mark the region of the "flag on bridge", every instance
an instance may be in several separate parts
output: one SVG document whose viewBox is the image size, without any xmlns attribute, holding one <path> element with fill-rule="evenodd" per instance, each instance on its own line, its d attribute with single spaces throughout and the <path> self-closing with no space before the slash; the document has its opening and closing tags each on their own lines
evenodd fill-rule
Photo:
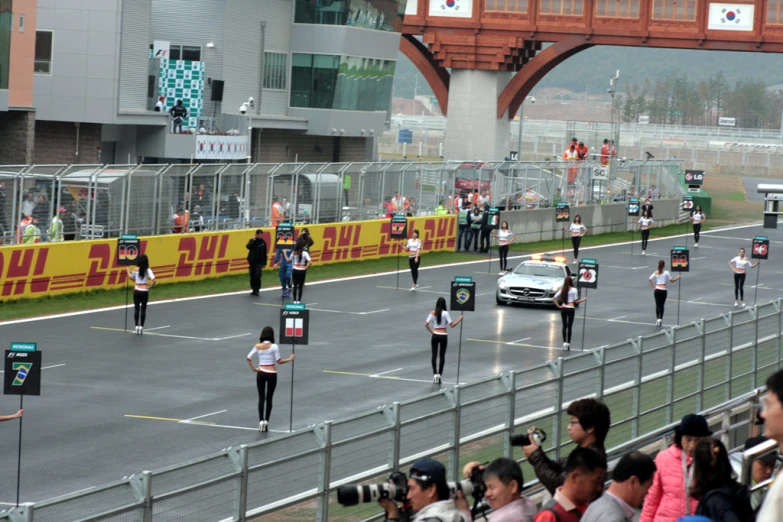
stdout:
<svg viewBox="0 0 783 522">
<path fill-rule="evenodd" d="M 754 4 L 733 4 L 709 3 L 709 13 L 708 30 L 752 31 L 754 24 Z"/>
</svg>

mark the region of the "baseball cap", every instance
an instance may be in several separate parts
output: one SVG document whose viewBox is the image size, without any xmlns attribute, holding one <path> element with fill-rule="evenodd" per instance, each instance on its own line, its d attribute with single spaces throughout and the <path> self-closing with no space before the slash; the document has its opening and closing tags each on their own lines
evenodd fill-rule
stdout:
<svg viewBox="0 0 783 522">
<path fill-rule="evenodd" d="M 769 440 L 767 437 L 761 436 L 757 436 L 755 437 L 751 437 L 746 440 L 744 446 L 744 450 L 746 451 L 752 448 Z M 757 460 L 768 464 L 772 464 L 776 463 L 778 455 L 777 451 L 774 451 L 759 457 Z"/>
<path fill-rule="evenodd" d="M 430 458 L 423 458 L 418 460 L 412 465 L 410 477 L 415 479 L 434 484 L 446 484 L 446 471 L 444 466 L 439 462 Z"/>
</svg>

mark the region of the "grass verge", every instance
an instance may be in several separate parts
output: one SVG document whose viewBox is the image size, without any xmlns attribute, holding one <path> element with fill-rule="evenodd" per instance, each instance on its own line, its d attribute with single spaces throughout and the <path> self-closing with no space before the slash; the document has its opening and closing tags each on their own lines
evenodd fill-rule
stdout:
<svg viewBox="0 0 783 522">
<path fill-rule="evenodd" d="M 88 310 L 125 304 L 126 294 L 124 290 L 100 290 L 82 293 L 11 301 L 0 303 L 0 321 L 41 316 L 49 314 Z M 152 291 L 153 301 L 215 294 L 245 290 L 249 289 L 248 275 L 243 274 L 192 282 L 173 284 L 161 284 Z M 358 261 L 317 266 L 308 275 L 308 282 L 328 280 L 352 276 L 373 274 L 392 271 L 397 268 L 397 261 L 394 257 L 374 260 Z M 437 252 L 422 255 L 422 267 L 487 259 L 486 255 L 448 252 Z M 525 253 L 559 251 L 562 245 L 560 240 L 511 245 L 514 253 Z M 595 246 L 631 240 L 631 233 L 610 233 L 583 237 L 582 247 Z M 681 234 L 687 229 L 684 225 L 655 228 L 651 238 L 665 237 Z M 263 287 L 278 286 L 277 270 L 264 270 Z M 400 256 L 400 269 L 407 266 L 404 257 Z M 709 229 L 711 224 L 707 222 L 703 230 Z M 408 285 L 408 279 L 404 279 L 403 285 Z M 566 242 L 566 248 L 570 248 L 570 242 Z M 493 252 L 493 259 L 497 258 L 497 253 Z M 634 237 L 639 241 L 639 234 Z"/>
</svg>

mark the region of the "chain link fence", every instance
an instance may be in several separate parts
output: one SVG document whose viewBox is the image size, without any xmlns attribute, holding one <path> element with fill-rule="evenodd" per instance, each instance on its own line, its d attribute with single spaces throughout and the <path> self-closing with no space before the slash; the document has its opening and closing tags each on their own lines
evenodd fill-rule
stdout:
<svg viewBox="0 0 783 522">
<path fill-rule="evenodd" d="M 120 482 L 39 504 L 30 504 L 0 512 L 0 522 L 77 521 L 263 521 L 306 520 L 356 522 L 383 518 L 376 503 L 345 507 L 336 502 L 336 488 L 349 484 L 364 484 L 385 480 L 391 471 L 407 468 L 417 459 L 428 455 L 445 463 L 451 480 L 457 480 L 462 466 L 469 461 L 485 461 L 502 456 L 523 460 L 522 450 L 509 445 L 510 433 L 535 425 L 550 434 L 544 449 L 554 459 L 569 450 L 567 405 L 582 397 L 600 397 L 610 408 L 613 422 L 606 443 L 611 457 L 653 442 L 670 431 L 684 414 L 696 412 L 720 413 L 718 433 L 730 449 L 742 444 L 756 418 L 752 407 L 736 408 L 754 399 L 768 376 L 780 368 L 783 322 L 782 299 L 744 309 L 555 360 L 534 367 L 443 390 L 413 400 L 390 403 L 368 413 L 321 424 L 278 438 L 229 449 L 206 457 L 153 472 L 145 471 Z M 523 471 L 532 486 L 533 469 L 523 462 Z"/>
<path fill-rule="evenodd" d="M 576 205 L 623 201 L 627 194 L 655 190 L 655 198 L 675 194 L 680 161 L 616 161 L 611 169 L 596 160 L 569 162 L 392 162 L 350 163 L 111 165 L 0 166 L 0 245 L 117 237 L 123 234 L 147 235 L 240 229 L 273 225 L 283 219 L 299 224 L 324 223 L 382 218 L 400 211 L 415 217 L 453 212 L 455 196 L 477 197 L 493 206 L 508 209 L 548 207 L 561 200 Z"/>
</svg>

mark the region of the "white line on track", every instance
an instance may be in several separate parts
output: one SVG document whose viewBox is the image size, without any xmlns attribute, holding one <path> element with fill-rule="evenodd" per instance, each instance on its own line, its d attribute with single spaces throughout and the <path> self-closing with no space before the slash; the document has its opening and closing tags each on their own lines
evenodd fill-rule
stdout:
<svg viewBox="0 0 783 522">
<path fill-rule="evenodd" d="M 52 319 L 72 317 L 110 311 L 124 310 L 127 306 L 120 305 L 110 307 L 57 314 L 0 322 L 0 326 L 25 323 Z M 397 271 L 393 271 L 331 279 L 307 283 L 308 287 L 312 286 L 389 276 L 398 273 L 408 273 L 408 269 L 401 269 Z M 247 290 L 238 291 L 163 300 L 151 302 L 148 306 L 155 306 L 189 301 L 231 296 L 247 295 Z M 478 260 L 421 267 L 419 271 L 437 270 L 443 268 L 455 267 L 488 262 L 487 258 Z M 755 223 L 746 225 L 740 225 L 711 230 L 700 235 L 710 237 L 717 232 L 761 227 L 762 223 Z M 604 248 L 609 248 L 633 244 L 638 245 L 638 240 L 632 242 L 628 241 L 585 247 L 579 249 L 585 251 Z M 685 237 L 691 237 L 690 233 L 682 234 L 650 239 L 649 242 L 665 241 Z M 533 253 L 508 257 L 512 260 L 528 259 Z M 261 289 L 261 292 L 280 292 L 280 286 L 274 286 L 269 288 Z M 733 250 L 714 247 L 698 247 L 726 250 Z"/>
<path fill-rule="evenodd" d="M 611 266 L 610 266 L 607 266 L 607 268 L 621 269 L 636 270 L 642 269 L 649 268 L 648 266 L 634 267 Z"/>
<path fill-rule="evenodd" d="M 172 325 L 168 325 L 164 326 L 161 326 L 152 328 L 148 328 L 147 331 L 151 331 L 163 329 L 172 327 L 170 326 Z"/>
<path fill-rule="evenodd" d="M 64 362 L 63 364 L 59 364 L 41 367 L 41 370 L 49 369 L 54 368 L 61 367 L 66 365 Z M 4 372 L 5 371 L 0 371 L 0 374 L 3 374 Z"/>
<path fill-rule="evenodd" d="M 526 338 L 521 339 L 513 341 L 512 341 L 509 343 L 506 344 L 511 344 L 525 341 L 529 340 L 533 337 L 528 337 Z"/>
<path fill-rule="evenodd" d="M 199 416 L 188 419 L 179 422 L 185 423 L 189 423 L 188 422 L 200 419 L 210 416 L 215 415 L 226 412 L 228 410 L 220 410 L 222 411 L 218 411 Z"/>
<path fill-rule="evenodd" d="M 609 321 L 614 321 L 626 318 L 627 317 L 625 314 L 624 316 L 620 316 L 612 319 L 607 320 Z"/>
<path fill-rule="evenodd" d="M 387 371 L 374 374 L 372 375 L 375 376 L 379 376 L 384 375 L 402 370 L 404 368 L 398 368 L 396 369 Z"/>
<path fill-rule="evenodd" d="M 693 260 L 697 260 L 704 259 L 708 258 L 705 256 L 700 256 L 702 257 L 698 257 L 690 258 Z"/>
</svg>

